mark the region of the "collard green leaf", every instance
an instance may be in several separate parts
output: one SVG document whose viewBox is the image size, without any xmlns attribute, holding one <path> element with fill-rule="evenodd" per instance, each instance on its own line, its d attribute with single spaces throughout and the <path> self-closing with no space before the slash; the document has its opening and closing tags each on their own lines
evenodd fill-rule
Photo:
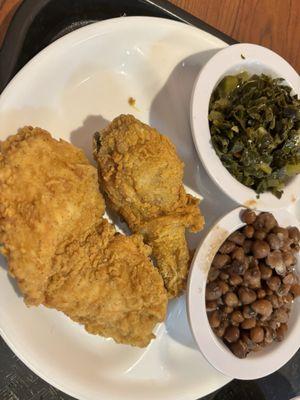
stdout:
<svg viewBox="0 0 300 400">
<path fill-rule="evenodd" d="M 214 91 L 211 98 L 209 110 L 209 119 L 212 143 L 223 164 L 235 178 L 245 185 L 254 189 L 258 194 L 270 190 L 275 196 L 280 197 L 287 181 L 300 172 L 300 101 L 297 96 L 292 94 L 292 89 L 283 83 L 283 79 L 279 78 L 274 79 L 264 74 L 250 76 L 246 71 L 234 76 L 225 76 Z"/>
</svg>

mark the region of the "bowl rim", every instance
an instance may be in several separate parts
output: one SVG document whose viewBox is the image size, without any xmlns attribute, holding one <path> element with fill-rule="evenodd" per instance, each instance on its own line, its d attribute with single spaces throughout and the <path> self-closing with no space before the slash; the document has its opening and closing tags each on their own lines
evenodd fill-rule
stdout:
<svg viewBox="0 0 300 400">
<path fill-rule="evenodd" d="M 261 378 L 274 372 L 283 366 L 296 353 L 300 346 L 300 339 L 299 335 L 300 325 L 300 303 L 299 298 L 294 302 L 290 320 L 293 324 L 289 329 L 287 337 L 282 342 L 269 346 L 261 352 L 257 353 L 253 353 L 245 359 L 240 359 L 233 355 L 226 346 L 213 332 L 210 327 L 207 317 L 205 302 L 205 290 L 208 272 L 213 258 L 220 246 L 229 235 L 236 230 L 245 225 L 240 218 L 241 211 L 246 207 L 238 207 L 223 216 L 210 230 L 197 249 L 191 265 L 188 281 L 187 290 L 187 311 L 189 324 L 195 340 L 200 351 L 210 364 L 216 369 L 222 373 L 230 377 L 244 380 Z M 283 209 L 279 209 L 272 212 L 280 225 L 287 226 L 291 225 L 300 227 L 299 221 L 289 212 Z M 300 272 L 300 257 L 298 256 L 297 270 Z"/>
<path fill-rule="evenodd" d="M 212 92 L 221 78 L 228 74 L 233 72 L 229 71 L 239 66 L 238 71 L 246 70 L 251 66 L 255 65 L 271 72 L 273 76 L 279 76 L 284 78 L 298 96 L 300 96 L 300 78 L 298 74 L 289 63 L 276 53 L 262 46 L 244 43 L 232 45 L 218 51 L 205 65 L 200 71 L 197 77 L 192 91 L 190 107 L 190 120 L 193 139 L 198 155 L 211 179 L 220 187 L 225 194 L 239 204 L 250 208 L 254 208 L 263 211 L 286 207 L 296 202 L 300 195 L 300 174 L 293 178 L 286 186 L 280 200 L 269 192 L 262 193 L 258 199 L 255 191 L 237 181 L 223 165 L 216 153 L 211 143 L 208 116 L 209 103 Z M 242 54 L 245 59 L 241 58 Z"/>
</svg>

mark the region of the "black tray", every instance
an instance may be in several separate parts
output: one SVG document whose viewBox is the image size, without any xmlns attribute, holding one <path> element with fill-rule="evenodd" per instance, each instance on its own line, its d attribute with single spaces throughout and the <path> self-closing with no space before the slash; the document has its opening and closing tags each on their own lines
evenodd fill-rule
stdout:
<svg viewBox="0 0 300 400">
<path fill-rule="evenodd" d="M 142 15 L 169 18 L 191 24 L 212 34 L 230 44 L 236 43 L 236 41 L 164 0 L 24 0 L 14 17 L 11 23 L 0 52 L 0 93 L 20 68 L 36 54 L 50 43 L 67 33 L 86 25 L 100 20 L 127 15 Z M 203 398 L 203 400 L 287 400 L 300 393 L 300 353 L 298 352 L 290 362 L 279 371 L 266 378 L 255 381 L 233 381 L 217 392 Z M 73 400 L 70 396 L 63 394 L 39 378 L 26 367 L 12 352 L 0 337 L 0 400 Z"/>
</svg>

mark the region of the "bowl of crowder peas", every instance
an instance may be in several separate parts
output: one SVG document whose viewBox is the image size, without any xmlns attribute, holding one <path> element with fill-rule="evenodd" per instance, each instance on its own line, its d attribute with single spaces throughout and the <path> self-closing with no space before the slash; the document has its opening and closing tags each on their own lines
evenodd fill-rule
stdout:
<svg viewBox="0 0 300 400">
<path fill-rule="evenodd" d="M 300 102 L 299 98 L 300 86 L 300 78 L 296 71 L 284 60 L 272 51 L 257 45 L 240 44 L 227 47 L 213 56 L 200 72 L 195 84 L 191 102 L 191 123 L 194 142 L 201 160 L 211 178 L 231 198 L 243 206 L 265 210 L 285 207 L 295 203 L 300 196 Z"/>
<path fill-rule="evenodd" d="M 286 363 L 299 348 L 300 312 L 299 250 L 300 238 L 299 227 L 293 215 L 284 210 L 277 210 L 272 213 L 265 212 L 259 213 L 248 209 L 238 208 L 225 215 L 211 230 L 200 245 L 193 260 L 188 285 L 188 312 L 191 329 L 201 352 L 214 367 L 226 375 L 240 379 L 256 379 L 272 373 Z"/>
</svg>

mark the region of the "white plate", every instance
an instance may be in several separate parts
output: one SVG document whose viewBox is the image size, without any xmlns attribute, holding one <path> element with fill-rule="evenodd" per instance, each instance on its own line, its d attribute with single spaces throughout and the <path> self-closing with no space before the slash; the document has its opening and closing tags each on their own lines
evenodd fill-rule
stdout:
<svg viewBox="0 0 300 400">
<path fill-rule="evenodd" d="M 131 113 L 142 120 L 156 127 L 172 139 L 186 165 L 185 183 L 192 189 L 206 197 L 201 208 L 206 217 L 207 228 L 234 205 L 210 180 L 199 163 L 194 149 L 189 126 L 189 100 L 194 81 L 201 67 L 217 50 L 224 47 L 225 43 L 198 29 L 176 22 L 162 19 L 138 17 L 126 17 L 94 24 L 70 34 L 57 41 L 43 51 L 25 66 L 0 96 L 0 139 L 4 139 L 22 126 L 28 124 L 42 127 L 84 149 L 91 159 L 91 139 L 94 132 L 106 125 L 109 120 L 121 113 Z M 144 350 L 116 344 L 112 341 L 87 334 L 83 328 L 58 312 L 41 307 L 28 309 L 18 295 L 13 282 L 8 278 L 5 263 L 2 258 L 0 270 L 0 334 L 22 361 L 37 374 L 56 387 L 82 400 L 145 399 L 194 400 L 226 384 L 230 380 L 212 368 L 197 349 L 187 323 L 184 297 L 170 303 L 167 321 L 157 328 L 157 338 Z M 131 107 L 128 103 L 129 96 L 136 98 L 136 108 Z M 198 244 L 200 235 L 193 237 L 193 245 Z"/>
</svg>

